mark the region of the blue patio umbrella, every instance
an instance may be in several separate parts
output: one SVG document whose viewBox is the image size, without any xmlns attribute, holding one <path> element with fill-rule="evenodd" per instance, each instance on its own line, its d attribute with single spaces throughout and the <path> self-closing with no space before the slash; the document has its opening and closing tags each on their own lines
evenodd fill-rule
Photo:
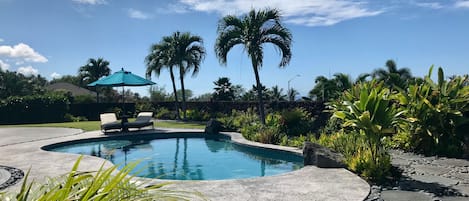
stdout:
<svg viewBox="0 0 469 201">
<path fill-rule="evenodd" d="M 117 87 L 122 86 L 123 93 L 122 94 L 123 108 L 125 114 L 125 110 L 124 106 L 125 102 L 124 95 L 124 87 L 127 86 L 143 86 L 157 84 L 155 83 L 132 73 L 128 71 L 124 71 L 123 67 L 120 71 L 113 73 L 113 74 L 98 80 L 87 85 L 88 86 L 93 86 L 95 87 L 100 86 Z"/>
</svg>

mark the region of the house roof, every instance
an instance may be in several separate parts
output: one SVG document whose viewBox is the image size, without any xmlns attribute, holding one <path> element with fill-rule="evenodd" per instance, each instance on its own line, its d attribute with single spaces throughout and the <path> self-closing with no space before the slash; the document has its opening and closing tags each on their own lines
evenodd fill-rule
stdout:
<svg viewBox="0 0 469 201">
<path fill-rule="evenodd" d="M 70 83 L 63 82 L 59 82 L 57 83 L 52 84 L 48 86 L 47 85 L 47 89 L 55 91 L 64 91 L 71 92 L 72 96 L 87 95 L 96 96 L 96 92 L 91 91 L 87 89 L 74 85 Z"/>
</svg>

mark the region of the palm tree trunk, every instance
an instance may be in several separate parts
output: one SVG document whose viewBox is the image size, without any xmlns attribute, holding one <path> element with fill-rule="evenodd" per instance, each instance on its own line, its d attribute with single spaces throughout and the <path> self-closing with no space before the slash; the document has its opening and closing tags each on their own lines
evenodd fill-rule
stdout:
<svg viewBox="0 0 469 201">
<path fill-rule="evenodd" d="M 258 97 L 259 105 L 259 113 L 260 119 L 262 124 L 265 125 L 265 120 L 264 105 L 262 95 L 262 88 L 259 76 L 257 65 L 253 58 L 252 57 L 252 62 L 255 75 L 257 88 Z"/>
<path fill-rule="evenodd" d="M 181 71 L 180 69 L 180 78 L 182 94 L 182 104 L 183 118 L 184 122 L 186 119 L 186 103 L 185 90 L 183 78 L 183 74 L 182 70 L 183 71 L 182 67 L 180 67 Z"/>
<path fill-rule="evenodd" d="M 176 116 L 178 120 L 182 119 L 180 118 L 179 109 L 177 93 L 175 82 L 174 74 L 171 66 L 170 70 L 170 74 L 172 82 L 173 89 L 175 100 L 175 107 L 177 116 Z"/>
</svg>

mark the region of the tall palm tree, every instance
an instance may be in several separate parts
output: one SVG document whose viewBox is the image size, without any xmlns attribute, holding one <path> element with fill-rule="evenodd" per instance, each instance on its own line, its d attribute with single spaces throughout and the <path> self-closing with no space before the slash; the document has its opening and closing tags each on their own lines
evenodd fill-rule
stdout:
<svg viewBox="0 0 469 201">
<path fill-rule="evenodd" d="M 387 85 L 392 88 L 393 87 L 406 88 L 407 85 L 410 79 L 412 79 L 412 75 L 410 69 L 408 68 L 404 68 L 398 69 L 396 64 L 395 61 L 391 60 L 387 60 L 385 66 L 387 68 L 381 68 L 374 70 L 372 74 L 374 78 L 376 78 L 380 81 L 384 81 L 386 85 Z"/>
<path fill-rule="evenodd" d="M 88 84 L 98 80 L 99 79 L 104 76 L 108 76 L 111 72 L 110 68 L 109 67 L 110 63 L 102 58 L 94 59 L 95 58 L 92 58 L 88 59 L 87 64 L 84 65 L 79 68 L 79 72 L 80 82 L 82 86 L 86 86 Z M 97 101 L 99 104 L 99 91 L 97 87 L 96 88 L 97 97 Z"/>
<path fill-rule="evenodd" d="M 147 77 L 151 76 L 152 71 L 158 76 L 163 68 L 167 68 L 170 72 L 175 98 L 176 112 L 179 111 L 178 102 L 178 98 L 175 83 L 173 69 L 175 67 L 179 68 L 179 76 L 181 84 L 182 98 L 182 108 L 184 120 L 186 117 L 186 100 L 184 82 L 184 77 L 187 73 L 192 71 L 192 76 L 195 76 L 198 72 L 200 68 L 200 64 L 205 56 L 205 51 L 202 38 L 198 36 L 192 35 L 188 32 L 182 33 L 178 31 L 169 36 L 165 36 L 160 43 L 152 46 L 150 54 L 146 57 L 147 71 Z M 179 112 L 177 112 L 179 117 L 180 119 Z"/>
<path fill-rule="evenodd" d="M 290 31 L 281 24 L 281 17 L 279 11 L 275 9 L 267 9 L 257 11 L 253 9 L 247 14 L 239 18 L 234 15 L 228 15 L 222 18 L 218 25 L 218 35 L 215 46 L 215 51 L 220 63 L 226 65 L 228 52 L 236 45 L 242 45 L 250 58 L 255 76 L 257 88 L 257 93 L 259 104 L 259 110 L 261 122 L 265 124 L 264 104 L 263 104 L 261 84 L 258 71 L 262 67 L 263 61 L 263 44 L 268 43 L 272 44 L 281 51 L 282 56 L 279 67 L 285 67 L 291 59 L 291 46 L 292 36 Z"/>
<path fill-rule="evenodd" d="M 174 55 L 174 59 L 179 69 L 181 86 L 182 94 L 182 108 L 184 121 L 186 118 L 186 98 L 185 91 L 184 78 L 187 73 L 192 71 L 192 77 L 196 76 L 200 69 L 200 65 L 203 60 L 205 56 L 205 49 L 203 45 L 203 39 L 199 36 L 193 35 L 189 32 L 181 33 L 178 31 L 171 36 L 173 41 Z"/>
<path fill-rule="evenodd" d="M 146 67 L 147 65 L 146 72 L 146 77 L 151 78 L 152 71 L 158 77 L 160 76 L 161 70 L 167 68 L 170 73 L 170 78 L 171 78 L 174 97 L 176 114 L 177 119 L 180 119 L 177 91 L 175 83 L 175 78 L 173 70 L 175 65 L 172 47 L 172 41 L 170 37 L 164 37 L 158 44 L 154 44 L 151 46 L 149 55 L 145 59 Z"/>
</svg>

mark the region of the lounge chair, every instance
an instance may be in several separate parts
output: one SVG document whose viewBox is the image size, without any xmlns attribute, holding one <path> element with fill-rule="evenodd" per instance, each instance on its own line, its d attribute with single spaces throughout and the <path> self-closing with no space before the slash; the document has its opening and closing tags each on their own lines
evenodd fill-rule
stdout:
<svg viewBox="0 0 469 201">
<path fill-rule="evenodd" d="M 102 131 L 105 132 L 108 130 L 115 129 L 122 129 L 122 124 L 119 120 L 118 122 L 115 113 L 102 113 L 104 114 L 100 114 L 101 128 Z"/>
<path fill-rule="evenodd" d="M 153 114 L 153 112 L 140 112 L 137 116 L 136 120 L 132 122 L 128 122 L 124 123 L 124 128 L 138 128 L 139 130 L 144 127 L 151 126 L 152 126 L 152 129 L 154 129 L 154 125 L 152 120 Z"/>
</svg>

